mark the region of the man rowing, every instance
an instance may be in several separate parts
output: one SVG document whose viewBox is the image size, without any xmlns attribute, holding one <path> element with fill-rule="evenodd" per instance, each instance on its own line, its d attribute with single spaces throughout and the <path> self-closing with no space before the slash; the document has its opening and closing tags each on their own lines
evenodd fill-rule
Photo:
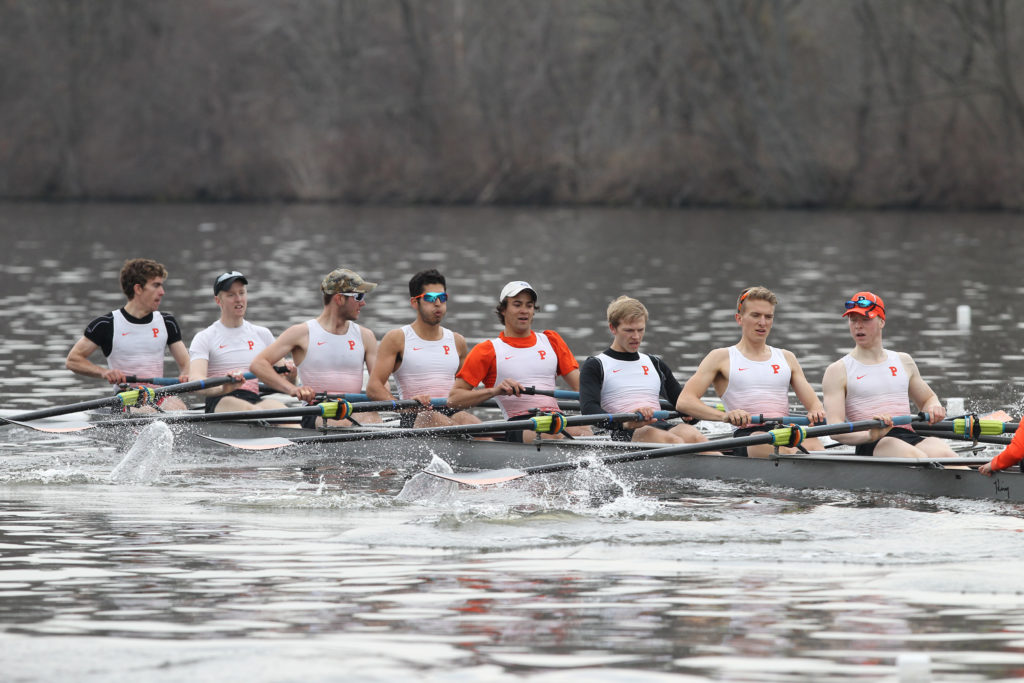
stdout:
<svg viewBox="0 0 1024 683">
<path fill-rule="evenodd" d="M 623 423 L 611 433 L 613 440 L 658 443 L 695 443 L 708 440 L 696 427 L 683 423 L 672 424 L 664 420 L 654 420 L 653 412 L 661 409 L 660 399 L 664 398 L 674 405 L 682 389 L 668 366 L 660 357 L 639 352 L 649 315 L 645 306 L 639 300 L 621 295 L 607 307 L 608 325 L 613 337 L 610 347 L 596 356 L 588 357 L 580 370 L 580 409 L 582 414 L 640 412 L 644 420 Z"/>
<path fill-rule="evenodd" d="M 481 342 L 469 352 L 448 396 L 449 407 L 459 410 L 478 405 L 491 398 L 496 399 L 506 419 L 515 419 L 530 415 L 532 411 L 554 412 L 558 410 L 557 400 L 549 396 L 524 394 L 524 387 L 553 391 L 560 375 L 572 390 L 579 391 L 579 366 L 567 344 L 557 332 L 550 330 L 538 334 L 531 328 L 536 311 L 537 293 L 526 281 L 511 281 L 502 288 L 495 311 L 504 328 L 497 338 Z M 498 437 L 508 441 L 533 441 L 535 434 L 512 431 Z M 568 434 L 575 436 L 592 433 L 589 427 L 567 427 Z M 561 434 L 544 436 L 560 438 Z"/>
<path fill-rule="evenodd" d="M 882 333 L 887 318 L 883 299 L 870 291 L 861 291 L 845 302 L 845 312 L 855 347 L 850 353 L 827 367 L 823 380 L 824 406 L 829 423 L 882 418 L 889 426 L 858 433 L 833 436 L 837 441 L 856 446 L 856 454 L 866 456 L 919 458 L 930 457 L 955 457 L 955 453 L 943 440 L 933 437 L 923 437 L 908 427 L 890 425 L 892 416 L 911 414 L 910 400 L 928 414 L 932 424 L 945 418 L 945 411 L 937 396 L 923 379 L 915 362 L 909 354 L 884 349 Z"/>
<path fill-rule="evenodd" d="M 173 314 L 157 311 L 165 293 L 165 282 L 169 273 L 163 265 L 151 259 L 136 258 L 126 260 L 121 269 L 119 277 L 122 290 L 127 298 L 126 304 L 119 309 L 98 317 L 89 323 L 82 336 L 73 346 L 66 359 L 66 367 L 76 374 L 105 380 L 114 385 L 126 384 L 129 376 L 140 378 L 162 377 L 164 373 L 165 350 L 169 350 L 179 370 L 179 380 L 186 383 L 189 378 L 189 354 L 183 342 L 180 328 Z M 179 410 L 186 408 L 184 402 L 176 396 L 163 396 L 156 404 L 164 409 Z M 98 350 L 102 351 L 107 361 L 107 368 L 94 364 L 89 357 Z"/>
<path fill-rule="evenodd" d="M 238 381 L 201 391 L 206 396 L 205 413 L 281 408 L 285 406 L 279 401 L 260 397 L 258 380 L 241 377 L 261 350 L 273 343 L 274 337 L 268 328 L 252 324 L 246 320 L 248 279 L 240 272 L 231 270 L 216 277 L 213 284 L 214 301 L 221 311 L 219 319 L 195 335 L 189 349 L 190 361 L 190 377 L 194 380 L 214 376 L 234 375 Z"/>
<path fill-rule="evenodd" d="M 762 286 L 752 286 L 740 292 L 734 317 L 741 330 L 741 338 L 734 346 L 717 348 L 707 354 L 692 377 L 684 385 L 676 403 L 677 410 L 703 420 L 727 422 L 735 428 L 734 436 L 744 436 L 759 430 L 770 429 L 771 425 L 752 425 L 752 417 L 786 417 L 789 413 L 789 390 L 792 389 L 807 412 L 807 418 L 812 423 L 825 422 L 825 412 L 821 402 L 806 378 L 793 352 L 768 345 L 767 340 L 773 326 L 778 298 L 772 291 Z M 734 456 L 767 457 L 773 452 L 773 446 L 765 444 L 732 450 Z M 702 397 L 712 385 L 725 406 L 725 413 L 703 403 Z M 803 443 L 804 448 L 821 449 L 820 441 L 812 438 Z M 794 453 L 794 448 L 779 448 L 780 453 Z"/>
<path fill-rule="evenodd" d="M 330 272 L 321 282 L 323 310 L 318 317 L 290 327 L 255 357 L 250 366 L 252 373 L 269 388 L 310 403 L 319 394 L 331 395 L 361 393 L 364 379 L 364 366 L 371 374 L 376 363 L 377 341 L 372 331 L 356 323 L 365 302 L 366 295 L 377 287 L 376 283 L 367 282 L 358 273 L 346 268 L 339 268 Z M 275 372 L 274 365 L 290 354 L 298 371 L 299 385 L 292 384 Z M 359 422 L 380 422 L 378 413 L 360 413 Z M 315 416 L 304 416 L 302 425 L 312 427 L 316 422 Z M 331 425 L 351 425 L 350 420 L 330 421 Z"/>
<path fill-rule="evenodd" d="M 415 399 L 423 406 L 423 410 L 402 413 L 402 427 L 427 427 L 476 423 L 481 420 L 467 411 L 454 411 L 448 408 L 432 408 L 431 399 L 446 399 L 454 383 L 456 374 L 461 368 L 468 351 L 464 336 L 440 325 L 447 312 L 448 296 L 445 277 L 435 269 L 419 271 L 409 281 L 410 305 L 417 314 L 412 323 L 386 333 L 380 341 L 375 366 L 367 384 L 366 393 L 371 400 L 392 400 L 393 396 L 388 388 L 388 378 L 393 375 L 401 399 Z"/>
</svg>

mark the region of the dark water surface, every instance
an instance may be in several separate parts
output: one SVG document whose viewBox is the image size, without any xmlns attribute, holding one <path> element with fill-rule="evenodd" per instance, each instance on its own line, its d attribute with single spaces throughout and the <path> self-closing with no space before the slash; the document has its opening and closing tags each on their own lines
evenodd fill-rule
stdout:
<svg viewBox="0 0 1024 683">
<path fill-rule="evenodd" d="M 147 483 L 114 484 L 108 477 L 126 449 L 74 436 L 43 436 L 18 427 L 0 427 L 0 644 L 5 680 L 377 680 L 415 677 L 466 680 L 563 680 L 898 681 L 907 653 L 924 655 L 935 680 L 1004 680 L 1024 676 L 1024 508 L 1010 504 L 783 490 L 691 481 L 620 481 L 612 470 L 569 478 L 546 477 L 498 490 L 465 490 L 412 504 L 395 500 L 407 477 L 428 463 L 260 457 L 151 442 L 138 443 L 161 456 L 163 472 Z M 279 331 L 320 311 L 318 282 L 332 268 L 345 265 L 380 283 L 360 319 L 379 335 L 408 321 L 406 282 L 415 270 L 436 266 L 449 276 L 449 325 L 474 342 L 497 334 L 492 307 L 505 280 L 526 278 L 541 294 L 539 325 L 559 329 L 581 359 L 607 345 L 604 306 L 622 292 L 641 298 L 652 312 L 646 344 L 686 377 L 710 348 L 735 342 L 734 301 L 741 287 L 764 283 L 781 297 L 772 343 L 794 350 L 816 387 L 826 366 L 851 348 L 841 302 L 856 290 L 872 289 L 888 303 L 887 346 L 911 352 L 940 397 L 963 396 L 971 409 L 1020 411 L 1024 356 L 1021 351 L 1020 217 L 994 214 L 479 209 L 19 204 L 0 206 L 0 395 L 2 408 L 28 409 L 101 396 L 104 387 L 64 371 L 63 358 L 90 318 L 122 305 L 116 272 L 127 256 L 156 257 L 171 270 L 164 305 L 191 335 L 217 318 L 210 287 L 217 273 L 236 268 L 250 277 L 250 319 Z M 971 306 L 973 326 L 961 330 L 955 323 L 957 305 Z"/>
</svg>

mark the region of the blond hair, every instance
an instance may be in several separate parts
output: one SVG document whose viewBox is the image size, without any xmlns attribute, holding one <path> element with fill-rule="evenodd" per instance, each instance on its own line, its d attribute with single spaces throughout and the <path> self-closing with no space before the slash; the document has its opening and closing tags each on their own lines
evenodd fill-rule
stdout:
<svg viewBox="0 0 1024 683">
<path fill-rule="evenodd" d="M 759 300 L 766 301 L 774 306 L 779 302 L 776 295 L 770 290 L 762 286 L 753 286 L 747 288 L 742 291 L 737 300 L 737 312 L 741 313 L 743 303 L 748 300 Z"/>
<path fill-rule="evenodd" d="M 621 296 L 610 303 L 607 309 L 607 317 L 610 325 L 617 328 L 623 321 L 641 318 L 645 321 L 649 318 L 648 312 L 644 305 L 639 301 L 633 298 L 626 296 Z"/>
</svg>

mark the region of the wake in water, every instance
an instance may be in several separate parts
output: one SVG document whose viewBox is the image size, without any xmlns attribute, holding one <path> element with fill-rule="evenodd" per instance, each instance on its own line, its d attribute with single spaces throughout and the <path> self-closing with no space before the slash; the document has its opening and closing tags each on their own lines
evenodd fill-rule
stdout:
<svg viewBox="0 0 1024 683">
<path fill-rule="evenodd" d="M 150 483 L 158 477 L 170 460 L 174 441 L 173 433 L 165 423 L 157 421 L 146 426 L 139 435 L 130 450 L 112 471 L 109 478 L 114 483 Z"/>
</svg>

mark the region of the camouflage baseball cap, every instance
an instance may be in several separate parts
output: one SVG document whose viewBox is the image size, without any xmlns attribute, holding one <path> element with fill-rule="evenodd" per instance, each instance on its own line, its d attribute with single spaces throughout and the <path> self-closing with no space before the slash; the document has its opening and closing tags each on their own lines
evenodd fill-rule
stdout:
<svg viewBox="0 0 1024 683">
<path fill-rule="evenodd" d="M 321 289 L 323 293 L 331 295 L 341 293 L 368 293 L 377 287 L 377 283 L 366 282 L 360 275 L 349 269 L 343 268 L 339 268 L 332 271 L 322 280 Z"/>
</svg>

